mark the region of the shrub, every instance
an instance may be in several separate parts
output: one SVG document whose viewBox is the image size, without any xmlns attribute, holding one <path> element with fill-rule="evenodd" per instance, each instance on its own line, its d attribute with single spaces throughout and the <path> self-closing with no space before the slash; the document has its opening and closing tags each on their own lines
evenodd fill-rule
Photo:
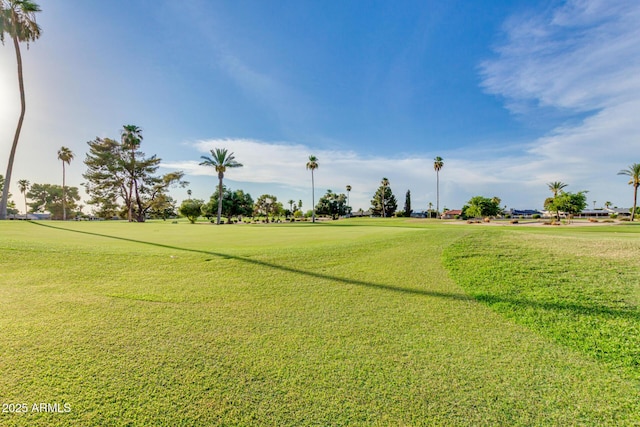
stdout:
<svg viewBox="0 0 640 427">
<path fill-rule="evenodd" d="M 510 224 L 518 224 L 519 221 L 516 219 L 512 219 L 511 221 L 510 219 Z"/>
<path fill-rule="evenodd" d="M 539 214 L 533 214 L 532 217 L 534 219 L 540 219 L 541 217 L 541 215 Z"/>
</svg>

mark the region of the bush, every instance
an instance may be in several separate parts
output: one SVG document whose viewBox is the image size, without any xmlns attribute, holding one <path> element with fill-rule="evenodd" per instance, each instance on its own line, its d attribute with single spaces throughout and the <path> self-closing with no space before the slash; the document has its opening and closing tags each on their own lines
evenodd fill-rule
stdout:
<svg viewBox="0 0 640 427">
<path fill-rule="evenodd" d="M 540 219 L 541 217 L 541 215 L 539 214 L 533 214 L 532 217 L 534 219 Z"/>
<path fill-rule="evenodd" d="M 510 224 L 518 224 L 519 221 L 516 219 L 512 219 L 511 221 L 510 219 Z"/>
</svg>

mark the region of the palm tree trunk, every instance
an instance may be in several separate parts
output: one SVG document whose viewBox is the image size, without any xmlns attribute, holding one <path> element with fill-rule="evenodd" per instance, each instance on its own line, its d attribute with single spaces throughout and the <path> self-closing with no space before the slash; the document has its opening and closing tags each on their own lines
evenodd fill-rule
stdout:
<svg viewBox="0 0 640 427">
<path fill-rule="evenodd" d="M 439 215 L 439 171 L 435 171 L 437 172 L 437 199 L 436 214 Z"/>
<path fill-rule="evenodd" d="M 637 205 L 637 198 L 638 190 L 638 186 L 635 186 L 634 197 L 634 202 L 631 215 L 631 221 L 635 220 L 634 219 Z"/>
<path fill-rule="evenodd" d="M 142 200 L 140 199 L 139 190 L 138 186 L 137 181 L 134 181 L 134 185 L 136 197 L 136 202 L 138 209 L 136 217 L 136 221 L 139 222 L 145 222 L 145 216 L 146 212 L 143 208 L 142 204 Z"/>
<path fill-rule="evenodd" d="M 13 41 L 16 54 L 18 73 L 19 87 L 21 103 L 21 111 L 10 154 L 5 178 L 5 182 L 0 203 L 0 220 L 6 219 L 7 215 L 8 196 L 13 165 L 18 142 L 26 110 L 25 93 L 23 79 L 23 72 L 21 56 L 18 39 L 17 37 L 13 37 Z"/>
<path fill-rule="evenodd" d="M 63 208 L 63 221 L 66 221 L 66 207 L 65 202 L 66 198 L 65 183 L 65 163 L 63 159 L 62 163 L 63 169 L 63 188 L 62 186 L 63 192 L 62 206 Z"/>
<path fill-rule="evenodd" d="M 314 188 L 314 177 L 313 168 L 312 170 L 312 211 L 312 222 L 315 222 L 315 207 Z"/>
<path fill-rule="evenodd" d="M 220 225 L 221 219 L 222 208 L 223 184 L 223 179 L 224 175 L 221 171 L 218 175 L 219 180 L 218 193 L 218 204 L 217 221 L 217 225 Z"/>
</svg>

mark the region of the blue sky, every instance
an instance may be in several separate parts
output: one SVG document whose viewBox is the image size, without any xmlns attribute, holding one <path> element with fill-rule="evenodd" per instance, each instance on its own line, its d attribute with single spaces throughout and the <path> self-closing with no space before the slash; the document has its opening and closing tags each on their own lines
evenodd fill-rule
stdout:
<svg viewBox="0 0 640 427">
<path fill-rule="evenodd" d="M 213 171 L 199 166 L 200 157 L 215 147 L 228 147 L 245 167 L 228 171 L 225 184 L 250 192 L 255 197 L 268 192 L 282 201 L 302 199 L 305 208 L 311 208 L 310 174 L 304 167 L 310 153 L 320 158 L 315 177 L 317 196 L 328 189 L 341 193 L 350 184 L 352 207 L 366 209 L 382 177 L 388 178 L 402 208 L 406 190 L 410 190 L 415 211 L 436 203 L 435 155 L 445 158 L 440 178 L 440 207 L 458 208 L 474 195 L 499 196 L 509 208 L 540 208 L 549 193 L 546 182 L 563 180 L 571 191 L 588 190 L 589 205 L 602 206 L 606 200 L 621 208 L 632 205 L 632 189 L 617 172 L 640 158 L 640 1 L 564 1 L 288 1 L 40 0 L 42 38 L 23 51 L 27 97 L 27 113 L 13 174 L 12 191 L 18 206 L 23 206 L 15 182 L 23 178 L 42 183 L 61 182 L 61 166 L 55 155 L 60 146 L 69 146 L 77 156 L 68 168 L 67 183 L 81 185 L 87 142 L 97 136 L 117 138 L 122 125 L 135 124 L 143 129 L 143 151 L 163 158 L 163 171 L 184 170 L 195 197 L 208 198 L 216 186 Z M 4 171 L 19 110 L 14 53 L 10 42 L 0 48 L 0 168 Z M 185 188 L 171 191 L 178 201 L 187 197 Z"/>
</svg>

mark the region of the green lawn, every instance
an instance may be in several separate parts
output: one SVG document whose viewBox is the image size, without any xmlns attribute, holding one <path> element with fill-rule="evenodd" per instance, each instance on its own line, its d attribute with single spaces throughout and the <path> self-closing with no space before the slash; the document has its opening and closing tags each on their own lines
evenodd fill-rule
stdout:
<svg viewBox="0 0 640 427">
<path fill-rule="evenodd" d="M 639 309 L 640 295 L 640 226 L 612 226 L 587 229 L 457 226 L 428 221 L 364 219 L 321 223 L 238 225 L 100 222 L 0 222 L 0 401 L 7 410 L 26 403 L 27 413 L 0 413 L 0 425 L 34 426 L 325 425 L 398 426 L 427 425 L 640 425 Z M 33 403 L 68 404 L 69 413 L 34 412 Z"/>
</svg>

